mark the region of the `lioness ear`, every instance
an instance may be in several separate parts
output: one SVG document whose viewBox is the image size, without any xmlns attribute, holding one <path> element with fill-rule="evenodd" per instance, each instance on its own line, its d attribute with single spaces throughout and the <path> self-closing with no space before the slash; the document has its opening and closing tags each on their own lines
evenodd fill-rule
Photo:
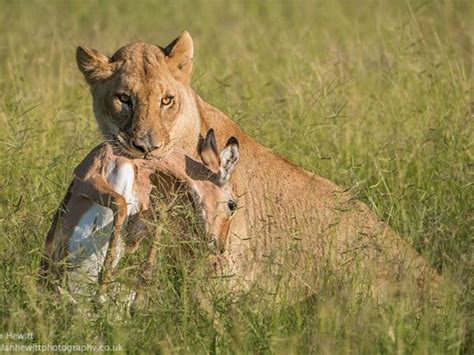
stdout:
<svg viewBox="0 0 474 355">
<path fill-rule="evenodd" d="M 231 137 L 228 141 L 225 147 L 220 154 L 220 159 L 219 174 L 220 172 L 219 180 L 221 184 L 228 182 L 232 174 L 235 169 L 240 157 L 240 152 L 238 140 L 234 137 Z"/>
<path fill-rule="evenodd" d="M 76 59 L 78 67 L 85 77 L 87 82 L 92 85 L 98 81 L 103 80 L 109 77 L 113 72 L 113 67 L 110 58 L 99 52 L 93 49 L 89 49 L 84 47 L 78 47 L 76 53 Z"/>
<path fill-rule="evenodd" d="M 193 46 L 193 41 L 190 35 L 187 31 L 185 31 L 167 46 L 163 51 L 166 57 L 168 67 L 174 77 L 178 80 L 186 84 L 189 84 L 191 78 L 193 53 L 194 53 Z"/>
<path fill-rule="evenodd" d="M 220 160 L 219 155 L 217 149 L 217 145 L 215 136 L 213 128 L 208 130 L 206 137 L 201 139 L 198 148 L 198 152 L 200 155 L 201 159 L 206 166 L 212 171 L 217 172 L 220 166 Z"/>
</svg>

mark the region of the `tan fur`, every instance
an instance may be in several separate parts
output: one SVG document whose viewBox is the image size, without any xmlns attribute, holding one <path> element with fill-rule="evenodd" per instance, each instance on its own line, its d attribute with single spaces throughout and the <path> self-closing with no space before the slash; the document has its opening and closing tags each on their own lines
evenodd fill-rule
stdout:
<svg viewBox="0 0 474 355">
<path fill-rule="evenodd" d="M 407 274 L 414 282 L 426 276 L 428 280 L 436 280 L 437 276 L 424 259 L 388 227 L 377 219 L 367 206 L 353 199 L 352 195 L 328 180 L 305 171 L 267 149 L 243 132 L 238 125 L 221 112 L 204 101 L 188 85 L 190 72 L 177 71 L 175 63 L 182 61 L 174 58 L 172 67 L 166 52 L 173 53 L 172 47 L 179 45 L 180 53 L 184 53 L 182 60 L 190 70 L 189 60 L 192 56 L 192 41 L 186 32 L 175 40 L 167 51 L 160 50 L 158 46 L 142 43 L 130 44 L 120 49 L 110 60 L 118 67 L 110 79 L 92 84 L 92 89 L 96 118 L 104 135 L 116 134 L 117 128 L 111 128 L 112 123 L 111 116 L 107 114 L 111 98 L 122 83 L 129 83 L 132 89 L 136 87 L 147 88 L 150 102 L 157 102 L 164 88 L 172 88 L 180 92 L 176 103 L 181 109 L 182 115 L 169 124 L 160 111 L 156 110 L 134 124 L 156 128 L 156 137 L 168 144 L 182 147 L 191 156 L 197 156 L 196 145 L 199 137 L 213 127 L 218 138 L 217 147 L 223 147 L 226 137 L 235 136 L 242 145 L 240 165 L 230 181 L 233 189 L 240 198 L 238 211 L 233 220 L 227 244 L 228 258 L 242 277 L 252 281 L 263 267 L 264 259 L 272 254 L 276 263 L 283 254 L 288 255 L 288 250 L 299 250 L 291 257 L 299 263 L 305 258 L 313 259 L 311 266 L 327 259 L 342 271 L 354 272 L 359 261 L 378 279 L 379 290 L 389 279 L 394 285 Z M 157 60 L 151 62 L 142 60 L 150 53 L 156 53 Z"/>
<path fill-rule="evenodd" d="M 117 249 L 121 239 L 124 224 L 127 217 L 130 213 L 127 200 L 112 186 L 109 180 L 114 171 L 125 164 L 129 164 L 135 172 L 133 184 L 133 192 L 137 202 L 137 213 L 148 209 L 151 186 L 149 176 L 157 169 L 152 161 L 133 159 L 122 156 L 112 144 L 105 142 L 93 149 L 77 167 L 74 172 L 74 178 L 68 189 L 68 192 L 58 212 L 46 238 L 42 264 L 42 271 L 43 275 L 55 270 L 56 265 L 63 265 L 68 254 L 67 247 L 76 227 L 80 224 L 81 218 L 96 204 L 110 208 L 113 212 L 113 231 L 111 235 L 100 278 L 100 293 L 104 292 L 111 279 L 114 261 L 117 255 Z M 62 273 L 64 268 L 60 267 L 55 273 Z"/>
<path fill-rule="evenodd" d="M 231 156 L 221 162 L 218 172 L 211 171 L 208 166 L 186 155 L 183 151 L 176 149 L 164 159 L 156 160 L 132 159 L 116 143 L 106 142 L 93 149 L 74 171 L 74 177 L 63 202 L 46 237 L 41 272 L 44 277 L 49 273 L 62 274 L 69 258 L 77 254 L 81 255 L 83 246 L 68 252 L 68 244 L 78 229 L 91 231 L 86 238 L 100 238 L 108 228 L 100 223 L 106 217 L 100 216 L 106 212 L 94 212 L 94 219 L 87 225 L 82 219 L 88 213 L 95 211 L 94 206 L 98 205 L 110 208 L 113 213 L 113 226 L 99 281 L 99 293 L 103 295 L 112 279 L 113 266 L 118 262 L 119 253 L 118 249 L 122 239 L 127 217 L 131 219 L 148 210 L 150 203 L 150 194 L 152 186 L 150 176 L 157 171 L 171 175 L 186 184 L 192 192 L 195 204 L 212 240 L 210 246 L 221 252 L 224 246 L 233 214 L 226 206 L 229 200 L 233 200 L 232 190 L 228 182 L 238 160 L 238 143 L 233 141 L 222 151 L 221 155 L 231 151 L 237 154 L 236 158 L 229 163 Z M 151 249 L 148 263 L 153 267 L 155 250 Z M 130 244 L 134 244 L 134 250 L 140 241 L 135 235 Z M 85 236 L 88 232 L 78 232 Z M 95 242 L 91 239 L 88 245 Z M 97 229 L 101 230 L 96 234 Z"/>
<path fill-rule="evenodd" d="M 192 66 L 192 42 L 189 34 L 185 33 L 163 50 L 159 47 L 138 42 L 126 46 L 120 49 L 110 58 L 94 50 L 78 47 L 76 56 L 79 68 L 90 85 L 93 97 L 93 108 L 101 130 L 106 138 L 117 137 L 133 157 L 144 158 L 162 157 L 177 143 L 187 142 L 183 147 L 188 151 L 196 149 L 198 137 L 188 137 L 188 128 L 194 126 L 198 129 L 198 122 L 192 119 L 197 115 L 193 92 L 189 86 L 190 75 Z M 152 145 L 157 148 L 146 152 L 136 149 L 137 145 Z M 130 104 L 125 104 L 120 99 L 122 95 L 130 96 Z M 162 103 L 172 96 L 172 102 L 168 106 Z"/>
</svg>

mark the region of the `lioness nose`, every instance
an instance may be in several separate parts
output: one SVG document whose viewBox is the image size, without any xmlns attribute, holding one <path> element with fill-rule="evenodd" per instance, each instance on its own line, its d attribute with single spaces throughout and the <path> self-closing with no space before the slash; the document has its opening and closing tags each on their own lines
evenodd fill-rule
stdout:
<svg viewBox="0 0 474 355">
<path fill-rule="evenodd" d="M 143 153 L 149 153 L 161 147 L 162 144 L 158 143 L 154 140 L 151 137 L 148 133 L 146 134 L 140 138 L 132 139 L 132 143 L 135 148 Z"/>
</svg>

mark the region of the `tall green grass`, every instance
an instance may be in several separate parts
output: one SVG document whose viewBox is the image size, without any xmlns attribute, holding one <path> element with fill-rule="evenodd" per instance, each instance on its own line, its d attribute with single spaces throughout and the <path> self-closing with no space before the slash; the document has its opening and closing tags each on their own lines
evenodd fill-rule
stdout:
<svg viewBox="0 0 474 355">
<path fill-rule="evenodd" d="M 473 216 L 472 39 L 474 15 L 470 1 L 240 1 L 226 2 L 207 0 L 189 2 L 179 1 L 0 1 L 0 334 L 33 332 L 37 344 L 120 344 L 130 352 L 144 351 L 218 353 L 272 352 L 277 353 L 472 353 L 473 260 L 472 237 Z M 290 298 L 267 303 L 255 289 L 236 300 L 229 289 L 215 287 L 198 268 L 206 256 L 189 253 L 165 232 L 159 255 L 156 277 L 148 289 L 149 303 L 132 317 L 117 317 L 116 311 L 105 308 L 86 315 L 38 289 L 35 280 L 43 241 L 52 216 L 65 191 L 73 168 L 101 138 L 93 118 L 87 86 L 76 68 L 74 53 L 76 45 L 87 45 L 110 54 L 127 42 L 139 40 L 164 45 L 186 28 L 195 38 L 194 87 L 207 101 L 224 111 L 259 141 L 307 169 L 352 189 L 453 284 L 451 293 L 436 307 L 427 303 L 416 313 L 401 299 L 381 305 L 365 300 L 352 290 L 341 288 L 337 280 L 322 281 L 319 293 L 303 302 L 290 302 Z M 125 259 L 122 277 L 143 258 L 143 252 Z M 209 313 L 199 303 L 198 292 L 208 292 L 213 310 Z M 0 340 L 0 344 L 11 343 L 27 344 L 33 341 Z"/>
</svg>

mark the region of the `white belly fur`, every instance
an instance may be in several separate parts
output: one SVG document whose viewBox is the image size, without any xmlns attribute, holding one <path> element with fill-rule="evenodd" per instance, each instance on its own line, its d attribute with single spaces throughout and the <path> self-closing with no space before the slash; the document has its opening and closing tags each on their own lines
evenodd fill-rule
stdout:
<svg viewBox="0 0 474 355">
<path fill-rule="evenodd" d="M 127 202 L 128 206 L 128 215 L 134 214 L 138 212 L 138 202 L 135 196 L 133 191 L 135 176 L 135 171 L 133 165 L 129 163 L 121 164 L 118 166 L 114 164 L 110 168 L 107 178 L 108 181 L 115 191 L 124 197 Z"/>
<path fill-rule="evenodd" d="M 102 266 L 104 261 L 110 236 L 113 231 L 113 213 L 110 208 L 94 203 L 91 207 L 81 218 L 79 223 L 74 229 L 68 244 L 68 251 L 70 255 L 68 263 L 72 264 L 73 268 L 69 273 L 70 287 L 70 292 L 75 294 L 80 293 L 81 285 L 85 283 L 96 283 Z M 134 167 L 130 164 L 122 164 L 118 165 L 111 163 L 108 167 L 107 180 L 116 192 L 123 196 L 127 202 L 128 216 L 137 213 L 139 206 L 133 190 L 135 177 Z M 116 267 L 123 253 L 123 242 L 119 241 L 117 255 L 114 261 L 113 267 Z M 123 226 L 125 230 L 128 219 L 128 217 Z"/>
</svg>

